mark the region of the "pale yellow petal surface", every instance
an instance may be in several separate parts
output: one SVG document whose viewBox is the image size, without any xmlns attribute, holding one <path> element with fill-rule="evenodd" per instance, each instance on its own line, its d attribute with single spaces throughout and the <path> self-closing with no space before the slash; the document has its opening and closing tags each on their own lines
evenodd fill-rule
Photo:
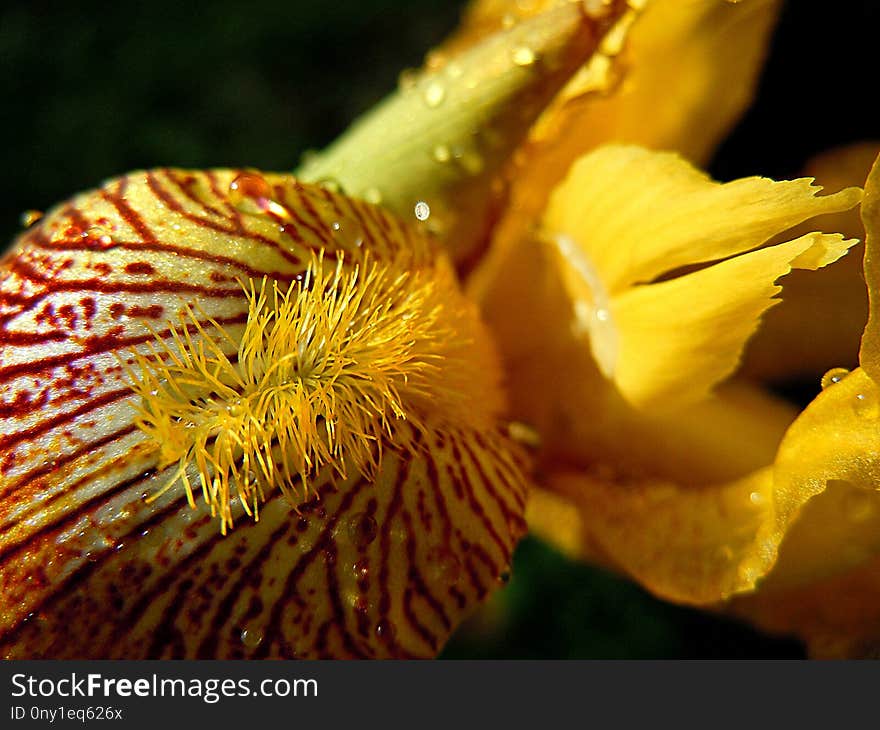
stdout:
<svg viewBox="0 0 880 730">
<path fill-rule="evenodd" d="M 714 181 L 674 153 L 658 153 L 637 147 L 605 146 L 577 160 L 565 181 L 554 191 L 541 225 L 549 235 L 564 234 L 573 238 L 588 257 L 611 297 L 634 283 L 645 283 L 689 265 L 720 260 L 755 248 L 793 226 L 818 215 L 850 209 L 860 201 L 861 191 L 853 187 L 833 195 L 819 196 L 820 189 L 808 179 L 778 182 L 765 178 L 746 178 L 723 184 Z"/>
</svg>

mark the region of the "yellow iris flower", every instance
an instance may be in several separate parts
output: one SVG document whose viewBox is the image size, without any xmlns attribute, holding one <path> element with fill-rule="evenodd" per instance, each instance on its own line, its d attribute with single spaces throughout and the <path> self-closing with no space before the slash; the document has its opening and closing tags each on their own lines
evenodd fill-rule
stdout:
<svg viewBox="0 0 880 730">
<path fill-rule="evenodd" d="M 800 415 L 744 375 L 767 376 L 780 360 L 747 345 L 789 278 L 829 282 L 857 241 L 834 231 L 863 198 L 857 186 L 826 195 L 808 179 L 780 182 L 753 177 L 720 185 L 698 170 L 750 100 L 778 1 L 666 0 L 513 3 L 483 0 L 473 4 L 461 28 L 402 88 L 294 176 L 235 170 L 157 170 L 126 175 L 56 208 L 24 233 L 1 266 L 3 431 L 0 439 L 0 652 L 7 657 L 419 657 L 436 655 L 455 626 L 505 579 L 514 546 L 528 526 L 573 554 L 621 570 L 664 598 L 707 606 L 728 605 L 774 630 L 793 630 L 847 653 L 871 638 L 870 567 L 877 549 L 872 420 L 880 417 L 880 352 L 873 313 L 862 346 L 862 369 L 829 377 L 827 390 Z M 816 581 L 844 581 L 852 606 L 804 615 L 788 607 L 817 600 Z M 880 193 L 869 182 L 865 206 L 868 289 L 879 279 L 871 253 Z"/>
</svg>

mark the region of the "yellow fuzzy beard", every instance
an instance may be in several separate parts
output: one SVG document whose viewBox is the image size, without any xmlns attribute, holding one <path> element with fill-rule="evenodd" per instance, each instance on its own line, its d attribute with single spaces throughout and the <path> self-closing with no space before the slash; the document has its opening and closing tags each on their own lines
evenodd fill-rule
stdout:
<svg viewBox="0 0 880 730">
<path fill-rule="evenodd" d="M 232 503 L 236 496 L 246 513 L 258 519 L 258 507 L 268 489 L 277 486 L 291 498 L 307 496 L 309 479 L 327 464 L 344 479 L 350 466 L 370 479 L 380 459 L 383 436 L 390 438 L 393 419 L 406 419 L 418 429 L 426 428 L 426 421 L 463 422 L 494 418 L 501 406 L 491 398 L 475 407 L 474 398 L 483 399 L 496 390 L 497 368 L 474 313 L 458 291 L 452 273 L 443 265 L 412 271 L 371 261 L 346 267 L 341 258 L 333 268 L 316 256 L 302 279 L 285 290 L 274 281 L 242 283 L 249 305 L 248 319 L 240 343 L 206 314 L 186 309 L 188 321 L 171 324 L 171 342 L 157 337 L 149 357 L 137 352 L 129 373 L 134 391 L 142 398 L 136 425 L 158 445 L 160 466 L 179 465 L 174 475 L 154 498 L 179 482 L 184 486 L 191 506 L 195 504 L 190 474 L 194 466 L 204 499 L 220 519 L 223 532 L 233 525 Z M 210 321 L 213 332 L 199 322 Z"/>
</svg>

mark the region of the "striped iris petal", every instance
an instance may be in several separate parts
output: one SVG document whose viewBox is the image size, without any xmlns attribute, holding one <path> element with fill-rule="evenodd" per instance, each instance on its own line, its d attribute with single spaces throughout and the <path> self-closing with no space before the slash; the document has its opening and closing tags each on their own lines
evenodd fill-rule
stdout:
<svg viewBox="0 0 880 730">
<path fill-rule="evenodd" d="M 159 170 L 130 174 L 60 206 L 24 233 L 0 266 L 0 653 L 8 657 L 422 657 L 436 654 L 453 628 L 497 583 L 523 530 L 525 487 L 521 456 L 504 431 L 496 362 L 484 329 L 457 289 L 445 258 L 422 232 L 373 206 L 285 176 L 232 171 Z M 371 260 L 393 272 L 418 271 L 443 285 L 443 300 L 455 304 L 456 351 L 436 356 L 438 386 L 372 434 L 377 464 L 364 472 L 319 464 L 296 499 L 269 484 L 259 504 L 259 520 L 241 514 L 225 537 L 197 490 L 194 510 L 183 487 L 168 484 L 179 466 L 160 459 L 161 445 L 138 425 L 145 393 L 133 390 L 131 376 L 146 358 L 181 345 L 173 333 L 190 332 L 193 346 L 221 329 L 229 338 L 215 340 L 233 362 L 248 320 L 248 286 L 267 280 L 284 290 L 301 281 L 317 255 L 332 269 L 340 259 L 347 270 Z"/>
</svg>

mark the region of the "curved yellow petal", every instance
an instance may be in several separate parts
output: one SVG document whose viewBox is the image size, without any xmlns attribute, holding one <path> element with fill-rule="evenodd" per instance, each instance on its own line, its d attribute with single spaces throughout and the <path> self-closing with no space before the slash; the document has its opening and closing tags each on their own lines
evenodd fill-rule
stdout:
<svg viewBox="0 0 880 730">
<path fill-rule="evenodd" d="M 846 375 L 845 370 L 825 379 L 826 388 L 797 419 L 785 437 L 774 467 L 774 487 L 780 520 L 795 521 L 780 549 L 779 562 L 755 597 L 737 604 L 736 609 L 770 630 L 800 634 L 808 640 L 814 653 L 825 656 L 876 656 L 880 610 L 877 576 L 880 524 L 880 388 L 876 380 L 877 357 L 876 306 L 877 277 L 876 256 L 880 167 L 876 162 L 866 185 L 862 215 L 867 233 L 865 271 L 871 305 L 870 318 L 863 337 L 860 357 L 863 366 Z"/>
<path fill-rule="evenodd" d="M 685 488 L 663 480 L 618 478 L 588 471 L 554 473 L 546 480 L 554 493 L 570 501 L 580 515 L 581 542 L 586 548 L 586 552 L 601 555 L 615 568 L 629 575 L 658 596 L 679 602 L 704 605 L 715 603 L 737 593 L 750 590 L 772 564 L 775 556 L 775 541 L 765 537 L 766 527 L 773 522 L 773 507 L 770 492 L 773 481 L 767 468 L 736 482 L 699 488 Z"/>
<path fill-rule="evenodd" d="M 776 282 L 795 268 L 814 270 L 838 260 L 856 241 L 839 236 L 813 233 L 789 242 L 751 252 L 683 276 L 654 284 L 636 287 L 622 293 L 610 302 L 608 318 L 616 333 L 618 346 L 611 372 L 614 382 L 627 401 L 640 408 L 667 408 L 703 398 L 719 383 L 733 373 L 738 365 L 743 347 L 759 325 L 761 316 L 780 300 L 772 298 L 783 289 Z"/>
<path fill-rule="evenodd" d="M 566 234 L 575 240 L 591 262 L 610 297 L 634 284 L 650 282 L 661 276 L 695 264 L 721 260 L 754 249 L 797 224 L 819 215 L 847 210 L 858 204 L 862 191 L 853 187 L 832 195 L 817 196 L 821 189 L 808 179 L 777 181 L 759 177 L 746 178 L 723 184 L 714 181 L 676 154 L 654 152 L 638 147 L 605 146 L 577 160 L 564 182 L 554 190 L 541 224 L 548 235 Z"/>
<path fill-rule="evenodd" d="M 857 364 L 860 339 L 867 320 L 868 302 L 863 275 L 863 253 L 860 248 L 818 274 L 793 272 L 785 279 L 785 294 L 782 304 L 767 312 L 758 331 L 748 344 L 740 371 L 744 376 L 777 382 L 796 378 L 817 383 L 822 374 L 833 367 L 853 367 Z M 827 152 L 808 163 L 803 173 L 814 178 L 827 190 L 836 191 L 851 186 L 863 186 L 870 168 L 880 149 L 878 142 L 863 142 Z M 839 231 L 848 238 L 864 240 L 865 233 L 857 207 L 848 211 L 824 216 L 795 228 L 796 233 L 806 233 L 812 225 L 825 230 Z"/>
<path fill-rule="evenodd" d="M 62 205 L 25 233 L 0 265 L 0 383 L 0 655 L 12 657 L 349 657 L 432 656 L 471 607 L 495 586 L 523 529 L 524 482 L 517 449 L 501 430 L 498 368 L 485 330 L 456 287 L 449 264 L 423 234 L 382 210 L 287 176 L 225 171 L 156 170 L 124 176 Z M 244 353 L 235 348 L 255 316 L 247 292 L 266 278 L 284 287 L 303 280 L 296 297 L 313 297 L 309 269 L 318 253 L 327 265 L 364 266 L 367 257 L 396 271 L 387 287 L 423 273 L 455 314 L 436 323 L 445 344 L 418 367 L 462 388 L 479 383 L 466 408 L 477 420 L 444 409 L 447 398 L 417 377 L 409 396 L 393 377 L 390 386 L 408 404 L 409 414 L 382 409 L 382 428 L 363 435 L 375 442 L 375 464 L 364 473 L 327 464 L 311 475 L 307 491 L 285 495 L 272 480 L 263 482 L 248 518 L 239 499 L 234 529 L 225 537 L 199 495 L 195 510 L 173 480 L 181 473 L 161 459 L 159 444 L 139 427 L 138 416 L 152 391 L 133 392 L 131 378 L 148 358 L 182 364 L 165 372 L 170 395 L 197 387 L 185 378 L 187 361 L 227 358 L 231 373 Z M 214 392 L 200 392 L 195 403 L 231 416 L 240 405 L 217 369 Z M 235 478 L 249 479 L 236 463 L 187 463 L 183 473 L 207 495 L 216 469 L 230 468 Z M 344 394 L 327 387 L 322 423 L 338 408 L 381 408 L 381 399 L 343 403 Z M 299 356 L 326 341 L 307 328 L 298 343 Z M 392 330 L 377 327 L 372 347 L 387 353 Z M 344 301 L 348 307 L 377 304 L 354 291 Z M 267 444 L 261 458 L 275 460 L 277 444 Z M 178 423 L 176 433 L 188 439 L 189 423 Z"/>
<path fill-rule="evenodd" d="M 737 603 L 734 608 L 768 630 L 797 634 L 808 640 L 817 655 L 842 656 L 876 653 L 877 631 L 880 614 L 880 587 L 876 581 L 880 549 L 880 388 L 859 368 L 824 390 L 794 423 L 784 439 L 774 466 L 774 496 L 779 524 L 790 524 L 780 549 L 778 562 L 754 596 Z"/>
<path fill-rule="evenodd" d="M 863 221 L 866 233 L 866 245 L 864 263 L 864 275 L 867 285 L 869 300 L 869 317 L 862 339 L 859 357 L 860 364 L 873 380 L 880 382 L 880 251 L 880 180 L 880 156 L 872 168 L 865 186 L 865 198 L 861 208 Z"/>
<path fill-rule="evenodd" d="M 821 643 L 834 639 L 846 646 L 877 638 L 876 621 L 880 614 L 877 585 L 869 566 L 877 566 L 880 531 L 880 389 L 858 369 L 829 387 L 798 417 L 785 434 L 774 462 L 738 480 L 711 485 L 681 485 L 652 476 L 628 476 L 621 466 L 596 466 L 548 474 L 544 480 L 556 500 L 544 498 L 529 506 L 528 519 L 545 538 L 558 543 L 571 554 L 603 563 L 630 575 L 658 595 L 680 602 L 711 604 L 757 590 L 753 598 L 739 598 L 733 609 L 771 630 L 797 633 Z M 559 514 L 564 529 L 555 537 L 547 519 Z M 734 447 L 748 443 L 744 437 L 730 437 Z M 839 595 L 828 588 L 840 586 L 842 604 L 837 606 Z"/>
</svg>

